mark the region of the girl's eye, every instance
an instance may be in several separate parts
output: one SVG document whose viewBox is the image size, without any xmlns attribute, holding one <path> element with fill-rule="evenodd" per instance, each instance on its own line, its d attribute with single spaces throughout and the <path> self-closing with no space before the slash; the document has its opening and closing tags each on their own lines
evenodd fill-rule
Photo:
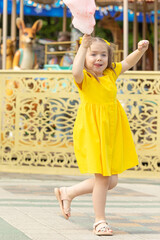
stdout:
<svg viewBox="0 0 160 240">
<path fill-rule="evenodd" d="M 103 57 L 107 56 L 105 55 L 107 54 L 102 54 Z"/>
</svg>

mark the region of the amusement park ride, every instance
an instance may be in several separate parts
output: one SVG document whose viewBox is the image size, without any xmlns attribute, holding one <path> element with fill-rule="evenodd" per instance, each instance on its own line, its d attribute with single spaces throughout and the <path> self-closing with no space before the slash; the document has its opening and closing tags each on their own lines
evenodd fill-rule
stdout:
<svg viewBox="0 0 160 240">
<path fill-rule="evenodd" d="M 160 43 L 158 35 L 160 31 L 160 24 L 158 18 L 158 11 L 156 11 L 160 5 L 160 1 L 158 0 L 155 1 L 151 0 L 140 0 L 136 1 L 132 0 L 127 1 L 117 0 L 116 2 L 112 0 L 106 1 L 108 0 L 97 0 L 95 1 L 97 8 L 106 9 L 107 15 L 104 14 L 103 18 L 99 21 L 98 25 L 102 28 L 110 30 L 113 37 L 113 42 L 116 46 L 116 52 L 115 56 L 120 56 L 116 59 L 122 59 L 122 54 L 125 49 L 125 39 L 127 38 L 125 28 L 120 28 L 116 19 L 120 14 L 120 12 L 117 12 L 112 16 L 108 10 L 110 6 L 118 6 L 125 7 L 125 3 L 128 2 L 128 8 L 132 10 L 135 16 L 133 26 L 133 49 L 137 48 L 136 47 L 138 36 L 138 23 L 136 17 L 139 11 L 143 12 L 143 15 L 154 10 L 155 10 L 155 15 L 154 28 L 152 22 L 151 22 L 154 33 L 154 48 L 153 47 L 149 49 L 148 54 L 149 57 L 143 57 L 149 59 L 150 64 L 147 65 L 148 60 L 143 59 L 143 65 L 142 69 L 153 70 L 153 62 L 154 64 L 154 70 L 158 69 L 160 58 Z M 33 6 L 39 5 L 39 7 L 43 8 L 43 6 L 48 5 L 52 7 L 56 2 L 60 2 L 61 5 L 66 1 L 48 0 L 33 0 L 27 2 L 32 2 L 36 5 Z M 143 26 L 142 34 L 142 38 L 145 39 L 147 38 L 147 25 L 144 18 L 142 26 Z M 64 5 L 63 27 L 63 31 L 66 32 L 66 6 Z M 47 44 L 45 50 L 45 64 L 47 64 L 47 56 L 53 54 L 47 50 Z M 15 25 L 13 30 L 12 28 L 11 34 L 12 32 L 11 41 L 15 41 L 16 37 L 15 32 Z M 16 21 L 14 11 L 12 11 L 12 27 L 14 22 L 16 26 Z M 7 62 L 12 60 L 13 51 L 10 51 L 10 57 L 7 55 Z M 21 6 L 20 17 L 23 21 L 24 14 L 23 16 L 23 6 Z M 53 55 L 58 54 L 66 54 L 55 51 L 54 50 Z M 6 68 L 11 68 L 12 64 L 7 64 Z M 15 8 L 14 4 L 16 4 L 16 0 L 13 0 L 12 3 L 14 8 Z M 23 5 L 28 0 L 19 2 Z M 9 48 L 12 45 L 8 42 L 6 42 Z M 1 53 L 5 55 L 5 48 Z M 121 51 L 117 54 L 117 51 Z M 5 42 L 3 38 L 4 45 Z M 74 43 L 69 43 L 72 44 Z M 154 49 L 154 53 L 153 52 Z"/>
<path fill-rule="evenodd" d="M 124 31 L 120 28 L 116 19 L 120 14 L 120 12 L 117 12 L 113 15 L 110 14 L 107 7 L 108 5 L 112 5 L 123 6 L 123 5 L 125 1 L 119 0 L 115 2 L 111 0 L 110 1 L 100 0 L 96 0 L 95 2 L 97 6 L 97 10 L 100 6 L 102 8 L 106 8 L 108 13 L 99 21 L 98 25 L 102 28 L 110 30 L 113 37 L 113 43 L 114 43 L 116 47 L 115 51 L 115 56 L 117 56 L 116 60 L 120 60 L 123 58 L 124 42 Z M 159 50 L 160 48 L 158 44 L 159 43 L 157 33 L 154 35 L 157 40 L 157 42 L 155 39 L 155 46 L 149 49 L 148 53 L 148 57 L 146 57 L 150 60 L 145 60 L 145 64 L 143 64 L 143 69 L 153 70 L 153 62 L 159 61 L 160 57 Z M 151 11 L 149 10 L 154 10 L 154 2 L 156 1 L 147 1 L 149 0 L 141 1 L 142 0 L 137 1 L 129 0 L 128 3 L 128 7 L 134 11 L 136 15 L 136 11 L 145 11 L 144 14 L 145 16 L 145 13 Z M 13 57 L 13 49 L 15 49 L 11 47 L 11 42 L 7 41 L 8 48 L 12 48 L 12 51 L 10 51 L 10 55 L 6 55 L 6 66 L 7 70 L 8 68 L 12 69 L 12 63 L 8 64 L 8 62 L 11 62 Z M 58 1 L 54 0 L 46 0 L 48 1 L 40 0 L 34 0 L 35 4 L 41 4 L 41 7 L 46 4 L 52 5 L 56 2 Z M 134 47 L 135 49 L 138 36 L 138 32 L 136 19 L 135 17 L 134 30 L 134 35 L 133 33 L 134 39 L 134 44 L 133 49 Z M 45 54 L 45 64 L 47 64 L 47 56 L 52 54 L 55 55 L 55 53 L 59 55 L 64 54 L 66 53 L 60 53 L 59 51 L 49 52 L 47 49 L 47 45 L 46 43 L 45 51 L 44 56 Z M 146 38 L 145 35 L 147 35 L 147 26 L 144 20 L 143 27 L 143 33 L 144 37 L 142 38 Z M 16 36 L 12 34 L 11 39 L 11 40 L 15 42 Z M 66 20 L 64 15 L 63 20 L 63 25 L 65 25 Z M 156 57 L 157 56 L 158 56 L 156 60 L 155 53 L 156 49 L 157 51 Z M 158 0 L 157 3 L 157 7 L 158 7 L 160 3 Z M 21 19 L 23 19 L 23 14 L 21 14 Z M 153 48 L 154 50 L 154 60 L 153 57 Z M 5 53 L 2 49 L 1 54 Z M 65 31 L 65 27 L 63 26 L 63 31 Z M 155 25 L 154 30 L 154 32 L 156 27 Z M 13 0 L 13 5 L 15 1 Z M 158 28 L 160 28 L 158 23 Z M 65 12 L 64 10 L 64 14 L 65 16 Z M 73 43 L 69 43 L 72 44 L 73 46 Z M 159 32 L 159 30 L 156 31 Z M 48 44 L 51 45 L 51 43 Z"/>
</svg>

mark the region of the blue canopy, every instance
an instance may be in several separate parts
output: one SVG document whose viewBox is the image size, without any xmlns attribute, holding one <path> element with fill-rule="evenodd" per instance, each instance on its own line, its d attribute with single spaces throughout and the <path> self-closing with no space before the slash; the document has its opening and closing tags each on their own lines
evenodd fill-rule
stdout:
<svg viewBox="0 0 160 240">
<path fill-rule="evenodd" d="M 37 4 L 35 7 L 32 1 L 24 0 L 24 15 L 37 16 L 59 17 L 63 17 L 63 5 L 60 4 L 60 0 L 56 0 L 58 1 L 53 5 L 52 6 L 46 5 L 42 6 L 41 4 Z M 115 16 L 114 15 L 117 11 L 121 11 L 121 15 L 117 18 L 116 17 L 116 21 L 123 21 L 123 9 L 118 7 L 119 6 L 109 6 L 108 9 L 110 12 L 111 16 Z M 108 14 L 106 8 L 99 8 L 99 10 L 97 10 L 95 14 L 95 18 L 98 20 L 103 18 L 103 16 Z M 132 22 L 134 19 L 134 14 L 133 12 L 129 10 L 128 12 L 128 16 L 129 22 Z M 147 15 L 146 20 L 148 22 L 154 22 L 154 13 L 153 11 L 149 18 L 149 15 Z M 12 10 L 12 0 L 8 0 L 8 14 L 11 14 Z M 17 0 L 17 13 L 19 16 L 20 12 L 20 2 L 21 1 Z M 3 12 L 3 0 L 0 0 L 0 14 L 4 13 Z M 139 13 L 138 20 L 138 22 L 143 22 L 143 17 L 142 13 Z M 71 17 L 71 13 L 69 9 L 67 7 L 67 17 L 69 18 Z"/>
</svg>

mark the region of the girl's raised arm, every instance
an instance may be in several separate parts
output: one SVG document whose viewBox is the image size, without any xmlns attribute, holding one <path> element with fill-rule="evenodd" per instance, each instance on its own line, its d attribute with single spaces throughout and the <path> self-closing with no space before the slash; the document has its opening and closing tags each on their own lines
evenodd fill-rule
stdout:
<svg viewBox="0 0 160 240">
<path fill-rule="evenodd" d="M 83 72 L 85 60 L 86 55 L 88 47 L 90 46 L 92 42 L 92 38 L 91 35 L 87 35 L 85 34 L 82 39 L 82 42 L 74 59 L 73 64 L 72 72 L 76 82 L 79 84 L 82 83 L 83 79 L 84 75 L 83 77 Z"/>
<path fill-rule="evenodd" d="M 143 40 L 139 42 L 138 45 L 138 49 L 133 52 L 129 55 L 121 62 L 122 64 L 122 69 L 121 74 L 126 71 L 133 67 L 140 59 L 148 48 L 149 42 L 148 40 Z"/>
</svg>

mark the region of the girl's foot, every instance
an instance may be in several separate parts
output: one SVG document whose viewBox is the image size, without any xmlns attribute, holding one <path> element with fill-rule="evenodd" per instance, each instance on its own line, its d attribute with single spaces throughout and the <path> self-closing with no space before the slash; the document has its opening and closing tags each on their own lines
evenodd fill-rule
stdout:
<svg viewBox="0 0 160 240">
<path fill-rule="evenodd" d="M 67 188 L 65 187 L 61 187 L 63 188 L 55 188 L 54 191 L 55 194 L 60 206 L 62 214 L 66 219 L 70 219 L 69 218 L 71 215 L 70 211 L 71 211 L 70 207 L 72 199 L 70 199 L 67 193 Z"/>
<path fill-rule="evenodd" d="M 112 236 L 113 234 L 113 232 L 109 226 L 106 222 L 105 220 L 101 220 L 97 222 L 93 225 L 93 230 L 96 235 L 99 236 Z"/>
</svg>

